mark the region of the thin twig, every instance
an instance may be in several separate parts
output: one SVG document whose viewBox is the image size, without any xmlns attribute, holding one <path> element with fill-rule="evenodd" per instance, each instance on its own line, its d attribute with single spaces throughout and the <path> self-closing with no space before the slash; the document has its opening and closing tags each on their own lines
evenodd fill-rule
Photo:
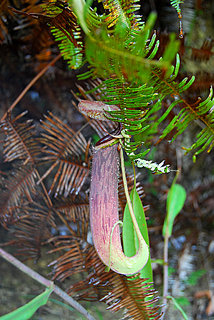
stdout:
<svg viewBox="0 0 214 320">
<path fill-rule="evenodd" d="M 27 266 L 11 255 L 2 249 L 0 247 L 0 256 L 12 264 L 20 270 L 38 282 L 47 287 L 53 286 L 53 291 L 70 305 L 78 311 L 83 315 L 84 315 L 86 319 L 91 320 L 95 320 L 95 318 L 91 315 L 89 313 L 86 309 L 71 297 L 57 286 L 51 281 L 45 278 Z"/>
<path fill-rule="evenodd" d="M 49 68 L 49 67 L 53 65 L 61 58 L 61 54 L 59 54 L 38 73 L 30 82 L 20 94 L 12 104 L 7 111 L 3 116 L 1 120 L 2 122 L 7 117 L 7 113 L 12 111 L 14 108 L 20 101 L 23 97 L 28 91 L 36 82 Z"/>
</svg>

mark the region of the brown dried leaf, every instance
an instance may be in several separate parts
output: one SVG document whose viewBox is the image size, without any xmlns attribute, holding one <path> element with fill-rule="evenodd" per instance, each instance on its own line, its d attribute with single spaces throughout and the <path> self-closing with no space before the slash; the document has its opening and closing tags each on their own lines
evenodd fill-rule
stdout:
<svg viewBox="0 0 214 320">
<path fill-rule="evenodd" d="M 18 159 L 24 161 L 24 164 L 30 163 L 35 164 L 37 156 L 40 152 L 40 149 L 38 145 L 34 136 L 34 125 L 32 124 L 32 120 L 28 120 L 24 122 L 19 121 L 26 113 L 25 111 L 17 116 L 12 120 L 10 113 L 8 116 L 1 124 L 1 128 L 3 129 L 6 136 L 4 143 L 4 152 L 3 150 L 5 161 L 10 162 Z"/>
<path fill-rule="evenodd" d="M 79 132 L 75 133 L 68 125 L 64 123 L 57 117 L 50 113 L 50 116 L 46 116 L 46 121 L 42 121 L 42 129 L 46 132 L 42 134 L 43 138 L 41 141 L 44 146 L 43 150 L 45 155 L 40 159 L 51 164 L 43 175 L 40 181 L 46 178 L 55 168 L 55 175 L 52 181 L 52 184 L 48 192 L 50 193 L 54 192 L 55 196 L 62 195 L 66 197 L 70 194 L 78 194 L 89 174 L 89 167 L 90 163 L 89 161 L 90 149 L 89 151 L 90 142 L 87 143 L 83 135 Z"/>
<path fill-rule="evenodd" d="M 38 179 L 37 174 L 35 170 L 32 166 L 25 166 L 14 171 L 10 173 L 10 178 L 7 179 L 4 185 L 4 189 L 1 193 L 0 204 L 0 221 L 4 227 L 7 227 L 9 224 L 17 222 L 20 214 L 23 215 L 23 212 L 20 211 L 20 207 L 21 203 L 25 200 L 31 202 L 33 201 L 32 197 L 36 192 L 36 179 Z"/>
<path fill-rule="evenodd" d="M 55 228 L 54 215 L 54 211 L 52 208 L 48 208 L 38 204 L 39 203 L 26 203 L 21 209 L 23 216 L 20 220 L 16 223 L 15 228 L 12 234 L 13 235 L 13 239 L 12 243 L 15 248 L 17 248 L 17 253 L 25 257 L 33 259 L 36 261 L 40 258 L 41 254 L 41 248 L 47 241 L 51 236 L 51 228 Z M 42 202 L 41 198 L 39 202 Z"/>
</svg>

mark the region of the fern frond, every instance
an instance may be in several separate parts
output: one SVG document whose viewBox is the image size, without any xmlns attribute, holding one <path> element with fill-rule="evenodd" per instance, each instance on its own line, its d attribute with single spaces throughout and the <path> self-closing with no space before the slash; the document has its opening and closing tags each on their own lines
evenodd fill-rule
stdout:
<svg viewBox="0 0 214 320">
<path fill-rule="evenodd" d="M 49 116 L 45 117 L 46 121 L 42 121 L 42 129 L 46 132 L 42 134 L 43 138 L 41 141 L 44 146 L 43 150 L 45 155 L 40 159 L 51 164 L 50 166 L 40 180 L 40 181 L 47 177 L 54 169 L 56 170 L 49 193 L 55 192 L 55 197 L 58 195 L 63 195 L 66 197 L 71 193 L 78 194 L 89 174 L 89 158 L 90 152 L 89 147 L 90 143 L 87 143 L 81 132 L 75 133 L 68 125 L 64 123 L 57 117 L 50 113 Z"/>
<path fill-rule="evenodd" d="M 85 199 L 79 195 L 75 197 L 71 195 L 72 196 L 70 196 L 66 198 L 57 198 L 57 199 L 53 206 L 57 210 L 63 213 L 63 214 L 69 222 L 74 222 L 75 224 L 78 220 L 83 221 L 88 223 L 89 219 L 89 204 L 87 199 Z"/>
<path fill-rule="evenodd" d="M 107 308 L 113 311 L 117 311 L 121 308 L 127 308 L 127 310 L 123 319 L 130 319 L 130 316 L 137 320 L 145 319 L 146 320 L 159 320 L 162 316 L 160 313 L 160 307 L 153 305 L 157 303 L 158 299 L 155 295 L 158 293 L 153 289 L 152 284 L 146 283 L 145 279 L 141 279 L 132 277 L 134 278 L 124 278 L 119 281 L 115 279 L 111 281 L 114 288 L 109 295 L 108 293 L 104 298 L 100 299 L 111 306 Z M 121 296 L 121 292 L 127 291 L 126 295 Z M 114 301 L 118 301 L 115 303 Z"/>
<path fill-rule="evenodd" d="M 33 196 L 36 192 L 36 180 L 38 179 L 37 174 L 35 170 L 32 166 L 25 166 L 14 170 L 10 172 L 10 179 L 7 179 L 6 183 L 2 187 L 0 202 L 0 221 L 3 226 L 6 227 L 10 224 L 17 222 L 19 218 L 19 214 L 24 215 L 19 209 L 22 202 L 28 200 L 26 201 L 33 202 Z"/>
<path fill-rule="evenodd" d="M 54 279 L 58 280 L 63 281 L 69 277 L 71 277 L 73 274 L 83 272 L 85 266 L 86 252 L 87 254 L 88 245 L 84 245 L 84 249 L 83 247 L 83 243 L 81 240 L 72 238 L 69 236 L 60 236 L 55 239 L 55 246 L 57 247 L 48 253 L 55 253 L 58 251 L 64 251 L 66 252 L 62 255 L 50 264 L 55 266 L 55 272 Z"/>
<path fill-rule="evenodd" d="M 72 11 L 67 7 L 63 1 L 57 1 L 55 0 L 42 5 L 44 13 L 46 14 L 46 18 L 42 17 L 50 27 L 50 29 L 55 39 L 58 44 L 60 51 L 64 59 L 67 60 L 69 67 L 74 69 L 78 68 L 82 65 L 83 53 L 83 41 L 82 37 L 81 30 L 77 22 L 76 17 Z"/>
<path fill-rule="evenodd" d="M 149 31 L 155 20 L 155 16 L 151 16 L 147 24 L 143 25 L 140 30 L 133 33 L 131 29 L 128 29 L 126 33 L 121 35 L 115 31 L 114 36 L 109 36 L 108 30 L 102 29 L 100 30 L 99 34 L 95 34 L 86 38 L 86 57 L 94 71 L 94 76 L 103 78 L 116 77 L 122 81 L 143 83 L 147 80 L 149 80 L 151 68 L 155 66 L 167 70 L 169 67 L 169 61 L 162 60 L 152 60 L 158 48 L 158 41 L 154 46 L 150 54 L 148 53 L 150 48 L 152 47 L 150 43 L 154 43 L 154 36 L 149 40 L 150 33 Z M 121 21 L 118 21 L 118 30 L 122 29 Z M 177 43 L 174 40 L 174 48 L 176 51 Z M 171 54 L 170 60 L 174 58 L 174 51 Z"/>
<path fill-rule="evenodd" d="M 183 4 L 184 0 L 170 0 L 170 2 L 171 6 L 175 8 L 177 12 L 179 17 L 181 16 L 181 12 L 180 5 Z"/>
<path fill-rule="evenodd" d="M 205 149 L 211 150 L 213 146 L 214 135 L 213 118 L 213 113 L 212 111 L 214 103 L 212 89 L 208 98 L 204 101 L 192 105 L 185 100 L 181 94 L 191 86 L 194 80 L 193 76 L 189 81 L 185 77 L 179 84 L 174 80 L 177 75 L 179 68 L 179 57 L 177 57 L 177 63 L 168 76 L 163 78 L 160 71 L 156 67 L 151 70 L 152 77 L 150 80 L 152 87 L 147 84 L 140 87 L 129 86 L 127 83 L 114 79 L 107 80 L 97 87 L 97 90 L 101 91 L 100 96 L 107 104 L 114 104 L 120 107 L 120 111 L 111 111 L 107 117 L 112 120 L 123 123 L 125 134 L 130 137 L 134 137 L 134 140 L 126 139 L 124 145 L 126 152 L 133 160 L 144 156 L 146 151 L 139 154 L 135 153 L 141 145 L 142 141 L 141 135 L 150 127 L 152 134 L 156 132 L 162 122 L 166 120 L 171 111 L 178 106 L 182 110 L 175 115 L 169 124 L 163 130 L 159 138 L 159 142 L 167 136 L 171 131 L 176 129 L 177 131 L 173 136 L 173 140 L 187 128 L 192 121 L 197 120 L 201 121 L 205 127 L 198 136 L 198 141 L 193 144 L 189 151 L 199 148 L 195 153 L 196 156 Z M 154 119 L 161 107 L 161 103 L 164 98 L 170 95 L 176 97 L 159 118 Z"/>
<path fill-rule="evenodd" d="M 213 90 L 211 87 L 210 93 L 206 100 L 200 102 L 200 100 L 194 105 L 189 104 L 184 100 L 178 101 L 183 104 L 183 106 L 179 114 L 174 117 L 171 122 L 163 132 L 160 139 L 163 139 L 173 128 L 177 128 L 177 133 L 174 135 L 172 140 L 175 140 L 178 135 L 184 131 L 193 120 L 198 120 L 205 125 L 204 127 L 197 136 L 196 141 L 190 148 L 186 148 L 187 151 L 194 151 L 194 158 L 203 151 L 207 148 L 207 152 L 210 152 L 214 145 L 214 114 L 213 110 L 214 106 Z"/>
<path fill-rule="evenodd" d="M 156 306 L 157 298 L 155 297 L 156 293 L 151 284 L 145 283 L 145 280 L 141 279 L 130 279 L 124 276 L 117 274 L 112 271 L 106 272 L 104 266 L 97 255 L 94 248 L 92 246 L 88 251 L 85 263 L 85 269 L 88 270 L 89 275 L 86 279 L 75 284 L 70 287 L 69 292 L 71 294 L 78 292 L 79 299 L 95 300 L 97 294 L 100 301 L 105 302 L 110 310 L 116 312 L 126 307 L 126 314 L 124 319 L 134 318 L 135 319 L 151 319 L 155 320 L 160 319 L 160 307 Z"/>
<path fill-rule="evenodd" d="M 135 11 L 139 10 L 140 6 L 141 5 L 135 4 L 139 1 L 134 0 L 130 1 L 125 0 L 121 1 L 117 0 L 102 0 L 103 5 L 104 9 L 109 11 L 110 13 L 106 16 L 105 21 L 107 22 L 108 28 L 110 28 L 116 25 L 118 21 L 118 19 L 122 20 L 125 25 L 131 24 L 132 26 L 133 27 L 137 29 L 138 26 L 140 22 L 136 15 L 135 16 Z"/>
<path fill-rule="evenodd" d="M 171 6 L 175 8 L 177 12 L 179 20 L 180 27 L 179 30 L 180 28 L 179 37 L 182 38 L 183 38 L 183 32 L 182 19 L 182 15 L 180 5 L 183 4 L 184 0 L 170 0 Z"/>
<path fill-rule="evenodd" d="M 8 30 L 7 26 L 5 22 L 7 21 L 7 17 L 9 10 L 8 5 L 8 0 L 2 0 L 0 4 L 0 43 L 4 43 L 2 42 L 7 38 L 8 34 Z"/>
<path fill-rule="evenodd" d="M 178 49 L 178 43 L 172 35 L 170 41 L 163 54 L 163 57 L 158 60 L 154 60 L 158 44 L 155 40 L 155 35 L 150 39 L 150 30 L 154 19 L 152 16 L 145 25 L 141 26 L 139 30 L 134 32 L 129 26 L 123 33 L 123 37 L 117 31 L 123 24 L 119 18 L 115 23 L 114 29 L 110 37 L 107 30 L 101 29 L 99 34 L 95 37 L 90 35 L 86 37 L 86 57 L 92 68 L 94 76 L 101 76 L 107 79 L 102 84 L 97 87 L 101 100 L 109 104 L 117 105 L 121 110 L 108 112 L 107 117 L 109 119 L 123 124 L 124 142 L 124 147 L 127 154 L 134 160 L 145 156 L 148 150 L 140 150 L 142 143 L 142 136 L 147 132 L 153 134 L 160 129 L 159 125 L 164 121 L 166 121 L 170 112 L 178 106 L 181 110 L 163 130 L 161 127 L 160 141 L 175 128 L 177 130 L 174 139 L 185 130 L 192 121 L 197 120 L 202 121 L 206 128 L 198 137 L 198 142 L 192 145 L 191 149 L 199 147 L 197 154 L 204 150 L 207 146 L 209 151 L 212 147 L 213 134 L 212 115 L 206 115 L 207 110 L 211 107 L 213 102 L 205 103 L 208 109 L 200 111 L 203 106 L 200 104 L 192 105 L 182 97 L 182 93 L 190 87 L 194 81 L 194 76 L 190 79 L 184 78 L 180 83 L 175 81 L 179 70 L 180 63 L 179 56 L 177 55 L 175 67 L 171 63 Z M 174 97 L 168 107 L 158 120 L 157 118 L 158 112 L 160 110 L 162 101 L 169 96 Z M 110 1 L 110 6 L 112 3 L 112 12 L 115 10 L 117 2 Z M 177 1 L 172 3 L 179 11 L 179 6 L 180 2 Z M 206 142 L 204 149 L 202 145 Z"/>
<path fill-rule="evenodd" d="M 38 203 L 32 202 L 34 203 L 27 203 L 22 206 L 21 209 L 23 216 L 16 224 L 12 233 L 13 237 L 12 243 L 17 249 L 17 254 L 25 256 L 23 257 L 33 259 L 37 262 L 40 257 L 42 248 L 52 236 L 51 229 L 56 227 L 54 219 L 54 211 Z M 43 201 L 40 198 L 40 203 Z"/>
<path fill-rule="evenodd" d="M 6 137 L 4 143 L 4 155 L 5 161 L 9 162 L 17 159 L 22 160 L 25 164 L 28 163 L 35 164 L 37 156 L 40 152 L 40 149 L 34 137 L 34 125 L 32 124 L 32 120 L 28 120 L 24 122 L 19 122 L 26 113 L 24 112 L 12 119 L 10 114 L 1 124 L 1 128 L 4 130 Z"/>
<path fill-rule="evenodd" d="M 82 197 L 78 195 L 79 196 L 72 196 L 72 195 L 66 198 L 60 197 L 62 198 L 57 198 L 56 203 L 53 205 L 55 209 L 57 214 L 62 221 L 62 222 L 66 224 L 67 230 L 72 235 L 74 239 L 80 239 L 86 241 L 87 241 L 89 222 L 89 206 L 88 199 Z"/>
<path fill-rule="evenodd" d="M 85 279 L 81 280 L 74 284 L 72 284 L 68 290 L 68 293 L 73 295 L 77 294 L 78 299 L 85 300 L 95 301 L 97 300 L 105 302 L 108 306 L 108 308 L 115 312 L 124 308 L 127 308 L 125 319 L 132 317 L 135 319 L 151 319 L 155 320 L 160 319 L 160 307 L 156 305 L 158 300 L 155 291 L 150 283 L 146 283 L 143 279 L 130 278 L 117 274 L 112 271 L 106 272 L 105 267 L 99 258 L 93 247 L 88 245 L 84 245 L 84 250 L 80 250 L 81 243 L 73 239 L 72 236 L 61 236 L 53 240 L 58 248 L 50 251 L 56 253 L 56 251 L 66 251 L 63 255 L 56 259 L 52 264 L 55 265 L 55 273 L 54 278 L 62 281 L 70 277 L 75 273 L 84 271 L 88 273 Z"/>
<path fill-rule="evenodd" d="M 62 31 L 52 26 L 51 31 L 57 43 L 64 60 L 67 60 L 68 64 L 69 67 L 75 69 L 79 68 L 81 66 L 82 62 L 82 49 L 74 46 L 72 42 L 66 37 Z"/>
</svg>

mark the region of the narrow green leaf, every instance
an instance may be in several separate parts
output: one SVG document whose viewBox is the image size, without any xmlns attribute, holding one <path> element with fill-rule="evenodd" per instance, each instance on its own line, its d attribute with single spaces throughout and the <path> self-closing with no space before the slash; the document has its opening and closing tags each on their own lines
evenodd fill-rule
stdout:
<svg viewBox="0 0 214 320">
<path fill-rule="evenodd" d="M 174 220 L 183 207 L 186 197 L 186 192 L 184 188 L 181 185 L 177 184 L 173 184 L 170 189 L 167 198 L 167 214 L 164 222 L 163 229 L 163 234 L 164 238 L 166 236 L 170 237 L 172 233 L 173 226 Z"/>
<path fill-rule="evenodd" d="M 126 256 L 130 257 L 135 255 L 138 249 L 139 245 L 136 233 L 133 224 L 128 206 L 127 204 L 124 211 L 123 224 L 123 229 L 122 236 L 123 238 L 124 252 Z M 133 208 L 138 225 L 142 235 L 144 239 L 149 247 L 149 241 L 147 225 L 144 211 L 142 203 L 140 198 L 135 187 L 134 187 L 130 194 L 131 199 Z M 151 281 L 153 281 L 151 262 L 151 259 L 149 255 L 148 261 L 144 268 L 141 270 L 140 274 L 141 278 L 147 278 Z"/>
<path fill-rule="evenodd" d="M 53 291 L 53 287 L 49 287 L 51 288 L 47 288 L 43 293 L 39 295 L 35 298 L 21 307 L 8 314 L 4 315 L 0 317 L 0 320 L 26 320 L 31 318 L 38 308 L 46 304 L 48 300 L 49 296 L 52 292 Z"/>
<path fill-rule="evenodd" d="M 184 296 L 179 296 L 181 297 L 176 297 L 175 300 L 181 307 L 190 306 L 191 304 L 188 299 L 188 298 Z"/>
<path fill-rule="evenodd" d="M 167 296 L 168 299 L 171 299 L 174 304 L 175 307 L 179 310 L 183 317 L 183 319 L 188 320 L 188 316 L 187 315 L 181 307 L 177 302 L 176 299 L 171 296 Z"/>
<path fill-rule="evenodd" d="M 162 60 L 171 63 L 175 57 L 179 49 L 180 44 L 178 40 L 176 40 L 176 37 L 174 33 L 170 34 L 170 40 L 164 52 Z"/>
<path fill-rule="evenodd" d="M 205 274 L 207 273 L 207 270 L 203 269 L 198 269 L 200 270 L 193 271 L 189 276 L 187 280 L 185 281 L 188 285 L 193 286 L 197 285 L 198 280 Z"/>
<path fill-rule="evenodd" d="M 85 3 L 85 1 L 73 0 L 69 0 L 69 3 L 71 6 L 78 19 L 81 26 L 85 33 L 85 34 L 89 34 L 89 31 L 86 20 L 86 15 L 88 7 L 88 4 Z"/>
</svg>

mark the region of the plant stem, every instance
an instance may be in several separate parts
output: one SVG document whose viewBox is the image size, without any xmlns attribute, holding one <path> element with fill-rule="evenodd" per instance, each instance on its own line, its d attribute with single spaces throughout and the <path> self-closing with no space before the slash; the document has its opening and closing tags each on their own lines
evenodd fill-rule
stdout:
<svg viewBox="0 0 214 320">
<path fill-rule="evenodd" d="M 180 312 L 185 320 L 188 320 L 188 316 L 187 315 L 181 307 L 177 302 L 172 296 L 168 296 L 165 298 L 170 299 L 173 301 L 173 302 L 175 306 Z"/>
<path fill-rule="evenodd" d="M 83 315 L 84 315 L 86 319 L 91 320 L 95 320 L 95 318 L 89 314 L 87 310 L 81 305 L 66 293 L 57 286 L 51 281 L 45 278 L 27 266 L 11 255 L 2 249 L 0 247 L 0 256 L 12 264 L 20 270 L 41 284 L 47 287 L 53 286 L 53 291 L 70 305 L 78 311 Z"/>
<path fill-rule="evenodd" d="M 28 91 L 36 82 L 49 68 L 49 67 L 53 65 L 61 58 L 61 54 L 58 54 L 55 58 L 42 69 L 30 82 L 24 89 L 12 104 L 7 111 L 3 116 L 1 120 L 2 122 L 7 116 L 8 112 L 11 112 L 14 108 L 20 101 L 23 97 Z"/>
<path fill-rule="evenodd" d="M 168 242 L 169 238 L 167 232 L 164 238 L 164 259 L 163 276 L 163 303 L 164 305 L 162 310 L 163 314 L 163 318 L 167 308 L 167 304 L 168 288 Z"/>
<path fill-rule="evenodd" d="M 126 198 L 130 213 L 133 223 L 138 239 L 139 241 L 142 237 L 142 235 L 137 222 L 133 209 L 131 201 L 129 194 L 126 177 L 125 168 L 123 152 L 123 150 L 124 149 L 120 148 L 121 167 L 123 181 L 124 189 L 125 194 Z M 144 238 L 143 241 L 145 241 Z"/>
</svg>

